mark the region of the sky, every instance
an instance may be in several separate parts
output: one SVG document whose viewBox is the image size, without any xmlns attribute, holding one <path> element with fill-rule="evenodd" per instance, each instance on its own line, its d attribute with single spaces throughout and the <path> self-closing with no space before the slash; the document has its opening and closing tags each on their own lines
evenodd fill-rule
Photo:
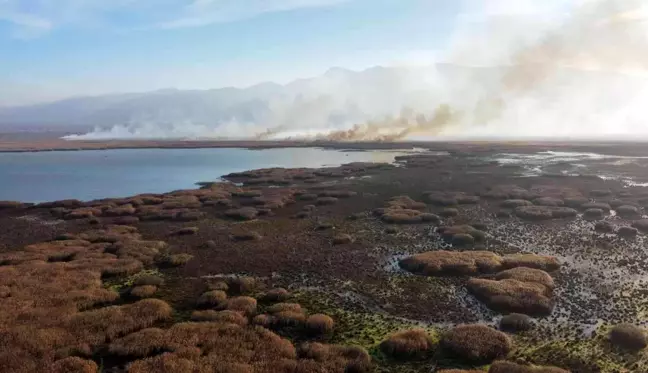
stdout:
<svg viewBox="0 0 648 373">
<path fill-rule="evenodd" d="M 559 19 L 577 0 L 367 0 L 0 0 L 0 106 L 20 105 L 74 96 L 173 88 L 186 89 L 204 89 L 228 86 L 246 86 L 265 81 L 285 83 L 294 79 L 319 75 L 334 66 L 358 70 L 378 65 L 411 65 L 430 64 L 448 57 L 448 51 L 462 32 L 481 32 L 489 22 L 510 19 L 525 24 L 551 22 Z M 459 56 L 463 62 L 471 62 L 471 54 Z M 498 32 L 489 25 L 488 32 Z"/>
</svg>

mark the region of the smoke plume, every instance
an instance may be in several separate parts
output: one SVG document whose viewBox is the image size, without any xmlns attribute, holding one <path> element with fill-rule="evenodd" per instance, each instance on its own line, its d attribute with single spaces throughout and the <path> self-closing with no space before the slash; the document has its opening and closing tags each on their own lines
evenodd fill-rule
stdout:
<svg viewBox="0 0 648 373">
<path fill-rule="evenodd" d="M 132 121 L 96 131 L 76 138 L 143 137 L 301 139 L 345 141 L 392 141 L 410 139 L 508 137 L 604 137 L 635 138 L 648 135 L 648 57 L 648 8 L 639 0 L 565 0 L 564 6 L 547 15 L 499 15 L 484 17 L 461 16 L 443 61 L 426 67 L 411 68 L 374 68 L 362 72 L 334 69 L 320 77 L 269 89 L 253 87 L 239 93 L 236 99 L 224 107 L 221 101 L 204 100 L 209 109 L 196 109 L 195 104 L 158 115 L 146 115 L 147 121 Z"/>
</svg>

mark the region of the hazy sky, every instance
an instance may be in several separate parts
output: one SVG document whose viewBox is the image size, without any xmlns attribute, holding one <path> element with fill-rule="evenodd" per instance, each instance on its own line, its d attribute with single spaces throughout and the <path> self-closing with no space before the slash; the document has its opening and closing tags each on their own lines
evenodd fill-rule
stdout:
<svg viewBox="0 0 648 373">
<path fill-rule="evenodd" d="M 0 105 L 22 104 L 76 95 L 152 90 L 171 87 L 204 89 L 229 85 L 244 86 L 267 80 L 281 82 L 320 74 L 333 66 L 360 69 L 376 65 L 431 64 L 453 41 L 460 25 L 477 24 L 514 15 L 517 21 L 527 19 L 558 18 L 575 0 L 355 0 L 0 0 Z"/>
</svg>

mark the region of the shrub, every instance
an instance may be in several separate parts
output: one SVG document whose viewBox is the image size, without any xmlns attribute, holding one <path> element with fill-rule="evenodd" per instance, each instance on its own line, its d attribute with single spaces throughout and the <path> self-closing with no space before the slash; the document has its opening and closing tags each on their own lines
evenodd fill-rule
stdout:
<svg viewBox="0 0 648 373">
<path fill-rule="evenodd" d="M 312 194 L 306 193 L 307 194 L 302 194 L 299 196 L 298 197 L 299 200 L 306 201 L 313 201 L 317 200 L 318 196 L 316 194 Z"/>
<path fill-rule="evenodd" d="M 332 191 L 325 191 L 318 194 L 319 197 L 326 197 L 345 198 L 349 198 L 357 195 L 357 193 L 352 191 L 340 190 L 334 190 Z"/>
<path fill-rule="evenodd" d="M 596 189 L 598 190 L 594 190 L 590 191 L 590 195 L 594 197 L 603 197 L 611 195 L 613 193 L 608 189 Z"/>
<path fill-rule="evenodd" d="M 615 229 L 613 225 L 609 222 L 605 221 L 600 221 L 595 224 L 594 228 L 596 232 L 601 233 L 613 233 Z"/>
<path fill-rule="evenodd" d="M 208 310 L 203 310 L 201 311 L 196 311 L 192 312 L 190 319 L 193 321 L 201 322 L 205 321 L 238 324 L 236 325 L 244 326 L 248 324 L 248 319 L 240 313 L 238 312 L 227 310 L 220 311 Z"/>
<path fill-rule="evenodd" d="M 118 217 L 113 220 L 113 223 L 123 225 L 130 225 L 137 224 L 140 220 L 138 217 L 134 216 L 121 216 L 123 217 Z"/>
<path fill-rule="evenodd" d="M 254 277 L 246 276 L 239 276 L 237 277 L 231 277 L 227 279 L 227 282 L 229 290 L 237 294 L 245 294 L 250 292 L 254 290 L 257 286 L 257 282 Z"/>
<path fill-rule="evenodd" d="M 133 281 L 133 285 L 137 286 L 148 285 L 161 286 L 164 284 L 164 280 L 162 277 L 155 275 L 146 274 L 144 275 L 139 276 Z"/>
<path fill-rule="evenodd" d="M 611 206 L 609 204 L 601 202 L 589 202 L 580 206 L 581 208 L 586 210 L 589 209 L 599 209 L 605 211 L 603 212 L 608 212 L 611 210 Z"/>
<path fill-rule="evenodd" d="M 180 236 L 185 235 L 192 235 L 197 233 L 199 229 L 196 227 L 184 227 L 172 232 L 172 235 L 176 235 Z"/>
<path fill-rule="evenodd" d="M 424 329 L 413 329 L 411 330 L 401 331 L 391 335 L 380 344 L 380 348 L 383 353 L 391 357 L 401 359 L 420 358 L 424 358 L 433 351 L 435 346 L 431 338 Z"/>
<path fill-rule="evenodd" d="M 318 199 L 317 197 L 316 204 L 319 205 L 332 205 L 337 203 L 338 199 L 339 198 L 331 197 L 319 197 Z"/>
<path fill-rule="evenodd" d="M 306 328 L 309 333 L 317 335 L 328 334 L 333 333 L 334 324 L 334 320 L 330 316 L 322 314 L 315 314 L 310 316 L 306 320 Z"/>
<path fill-rule="evenodd" d="M 637 236 L 639 231 L 635 228 L 624 226 L 625 227 L 620 227 L 616 232 L 619 237 L 626 238 L 633 238 Z"/>
<path fill-rule="evenodd" d="M 333 237 L 332 243 L 335 245 L 349 244 L 354 242 L 354 241 L 353 237 L 347 234 L 339 234 Z"/>
<path fill-rule="evenodd" d="M 441 340 L 441 346 L 450 353 L 464 359 L 477 363 L 487 363 L 499 358 L 505 357 L 512 348 L 512 343 L 507 335 L 484 325 L 474 324 L 470 325 L 461 325 L 456 327 L 444 334 Z"/>
<path fill-rule="evenodd" d="M 263 238 L 262 237 L 258 232 L 254 231 L 236 231 L 238 232 L 233 232 L 231 236 L 233 240 L 238 241 L 259 241 Z"/>
<path fill-rule="evenodd" d="M 531 202 L 526 200 L 520 199 L 513 199 L 509 200 L 505 200 L 499 205 L 504 208 L 515 208 L 523 206 L 531 206 L 534 204 Z"/>
<path fill-rule="evenodd" d="M 147 328 L 134 333 L 129 334 L 112 342 L 109 346 L 109 353 L 122 356 L 141 357 L 149 356 L 158 352 L 170 349 L 169 338 L 167 331 L 157 328 Z"/>
<path fill-rule="evenodd" d="M 453 234 L 451 241 L 452 245 L 456 247 L 469 247 L 473 245 L 475 241 L 475 239 L 470 234 L 464 233 L 459 233 L 454 235 Z"/>
<path fill-rule="evenodd" d="M 96 373 L 98 370 L 98 366 L 94 361 L 88 360 L 83 359 L 78 357 L 69 357 L 64 359 L 54 362 L 51 367 L 51 373 Z"/>
<path fill-rule="evenodd" d="M 588 198 L 582 197 L 568 197 L 564 199 L 564 202 L 567 207 L 575 208 L 579 208 L 584 204 L 589 202 Z"/>
<path fill-rule="evenodd" d="M 201 307 L 217 307 L 222 305 L 226 302 L 227 298 L 227 294 L 223 291 L 219 290 L 212 290 L 204 293 L 200 296 L 196 304 Z"/>
<path fill-rule="evenodd" d="M 604 215 L 604 211 L 602 209 L 596 208 L 589 208 L 584 211 L 583 217 L 588 220 L 595 220 L 602 219 Z"/>
<path fill-rule="evenodd" d="M 467 286 L 469 291 L 478 299 L 488 307 L 496 311 L 508 313 L 513 312 L 522 313 L 530 315 L 546 316 L 550 314 L 554 307 L 554 303 L 549 297 L 548 289 L 544 285 L 536 283 L 524 282 L 512 279 L 498 280 L 479 279 L 473 278 L 468 281 Z"/>
<path fill-rule="evenodd" d="M 236 297 L 230 298 L 227 300 L 226 307 L 229 310 L 242 312 L 248 315 L 252 315 L 256 312 L 257 304 L 256 299 L 250 297 L 244 296 L 238 296 Z"/>
<path fill-rule="evenodd" d="M 139 286 L 136 286 L 131 289 L 130 294 L 132 296 L 138 298 L 149 298 L 153 296 L 157 291 L 158 290 L 157 286 L 151 285 L 143 285 Z"/>
<path fill-rule="evenodd" d="M 103 216 L 114 217 L 132 215 L 136 213 L 136 209 L 130 204 L 115 207 L 111 207 L 103 211 Z"/>
<path fill-rule="evenodd" d="M 632 227 L 636 228 L 643 233 L 648 233 L 648 219 L 642 219 L 635 221 L 632 225 Z"/>
<path fill-rule="evenodd" d="M 445 208 L 439 212 L 439 215 L 443 217 L 453 217 L 459 215 L 459 211 L 457 209 L 453 208 Z"/>
<path fill-rule="evenodd" d="M 502 259 L 497 255 L 491 252 L 485 251 L 466 251 L 462 252 L 446 251 L 432 251 L 414 255 L 404 259 L 399 262 L 400 267 L 412 273 L 431 276 L 442 275 L 466 275 L 495 272 L 502 267 Z"/>
<path fill-rule="evenodd" d="M 533 201 L 534 204 L 540 206 L 554 206 L 552 207 L 564 206 L 565 204 L 563 200 L 558 198 L 550 197 L 541 197 L 534 200 Z"/>
<path fill-rule="evenodd" d="M 500 321 L 500 329 L 504 331 L 511 332 L 527 331 L 533 328 L 533 323 L 532 318 L 528 316 L 523 314 L 516 313 L 512 313 L 502 317 Z"/>
<path fill-rule="evenodd" d="M 616 208 L 616 213 L 620 216 L 624 218 L 635 218 L 640 216 L 640 214 L 638 208 L 634 206 L 628 205 L 622 205 Z"/>
<path fill-rule="evenodd" d="M 258 213 L 257 209 L 250 207 L 242 207 L 242 208 L 226 210 L 225 216 L 239 220 L 252 220 L 257 217 Z"/>
<path fill-rule="evenodd" d="M 610 341 L 613 345 L 627 350 L 636 351 L 644 349 L 648 344 L 645 332 L 637 326 L 630 324 L 619 324 L 612 328 L 609 333 L 609 337 Z"/>
<path fill-rule="evenodd" d="M 282 302 L 286 300 L 290 297 L 290 294 L 286 289 L 282 288 L 276 288 L 268 291 L 263 295 L 261 299 L 264 301 L 269 302 Z"/>
</svg>

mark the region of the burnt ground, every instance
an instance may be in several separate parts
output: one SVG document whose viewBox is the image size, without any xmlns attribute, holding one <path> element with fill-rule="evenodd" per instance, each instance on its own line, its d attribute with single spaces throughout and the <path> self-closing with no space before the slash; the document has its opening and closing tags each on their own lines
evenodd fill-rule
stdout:
<svg viewBox="0 0 648 373">
<path fill-rule="evenodd" d="M 159 269 L 167 281 L 160 296 L 180 312 L 191 310 L 197 297 L 206 289 L 205 277 L 234 274 L 254 276 L 268 287 L 282 286 L 294 293 L 301 304 L 313 310 L 333 315 L 338 325 L 331 342 L 360 344 L 373 352 L 379 370 L 428 372 L 435 367 L 454 366 L 457 362 L 431 361 L 414 365 L 393 363 L 375 354 L 376 346 L 387 334 L 406 325 L 420 325 L 436 333 L 454 324 L 480 322 L 495 325 L 502 315 L 487 308 L 466 291 L 467 277 L 430 277 L 413 275 L 399 268 L 398 260 L 412 254 L 442 249 L 462 251 L 443 240 L 436 230 L 438 226 L 480 223 L 486 225 L 487 240 L 479 249 L 505 254 L 527 252 L 558 257 L 563 267 L 552 274 L 556 284 L 554 310 L 550 316 L 535 319 L 536 328 L 516 336 L 512 358 L 536 364 L 556 365 L 577 372 L 648 372 L 648 355 L 644 352 L 630 354 L 612 348 L 605 338 L 608 328 L 623 321 L 644 326 L 648 323 L 648 237 L 623 238 L 616 234 L 595 233 L 593 221 L 584 220 L 581 209 L 576 217 L 538 221 L 497 217 L 503 198 L 486 198 L 487 192 L 499 186 L 514 185 L 536 196 L 564 197 L 578 195 L 591 201 L 638 206 L 641 215 L 648 214 L 648 189 L 640 185 L 648 180 L 648 150 L 638 146 L 576 145 L 576 152 L 563 143 L 558 152 L 545 153 L 545 145 L 427 145 L 431 152 L 401 158 L 393 165 L 374 167 L 331 168 L 324 170 L 273 170 L 270 178 L 258 173 L 232 175 L 227 179 L 246 190 L 293 195 L 286 203 L 250 221 L 237 221 L 224 216 L 227 206 L 201 206 L 192 210 L 204 213 L 198 220 L 184 222 L 175 220 L 143 221 L 134 224 L 145 239 L 167 241 L 173 253 L 189 253 L 194 256 L 184 267 Z M 59 234 L 80 232 L 98 227 L 89 219 L 66 220 L 53 216 L 49 208 L 34 206 L 0 211 L 0 251 L 15 251 L 26 245 L 54 239 Z M 371 213 L 395 196 L 404 195 L 425 203 L 425 191 L 458 192 L 481 197 L 478 203 L 454 206 L 460 212 L 455 217 L 443 217 L 441 224 L 387 224 Z M 300 195 L 333 192 L 356 192 L 331 204 L 318 205 L 315 200 L 301 200 Z M 615 227 L 630 226 L 641 216 L 623 219 L 612 211 L 603 218 Z M 232 238 L 233 232 L 254 231 L 260 234 L 261 240 L 239 241 Z M 197 234 L 179 236 L 170 234 L 182 227 L 198 227 Z M 333 238 L 340 234 L 352 235 L 353 243 L 333 245 Z M 439 214 L 446 207 L 428 203 L 424 211 Z M 309 215 L 297 216 L 308 205 L 317 205 Z M 247 205 L 246 198 L 232 197 L 233 205 Z M 99 217 L 99 226 L 111 224 L 115 218 Z"/>
</svg>

